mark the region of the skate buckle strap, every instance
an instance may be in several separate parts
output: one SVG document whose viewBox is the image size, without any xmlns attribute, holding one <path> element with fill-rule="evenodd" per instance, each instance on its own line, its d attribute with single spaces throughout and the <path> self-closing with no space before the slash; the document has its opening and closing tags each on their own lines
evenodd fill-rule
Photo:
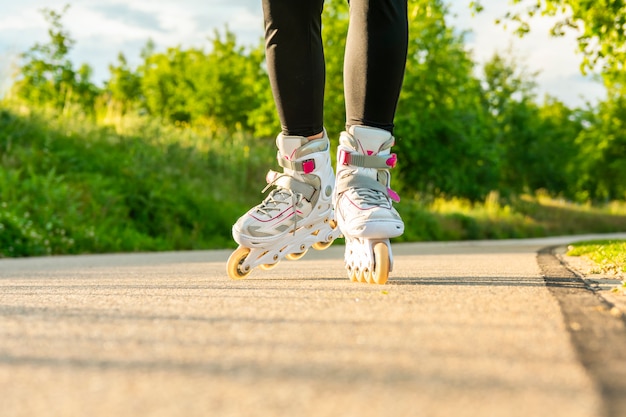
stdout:
<svg viewBox="0 0 626 417">
<path fill-rule="evenodd" d="M 339 152 L 338 162 L 342 165 L 348 165 L 366 168 L 375 168 L 382 169 L 395 168 L 397 161 L 397 154 L 379 155 L 365 155 L 357 153 L 353 153 L 342 149 Z"/>
<path fill-rule="evenodd" d="M 351 188 L 362 188 L 376 191 L 385 195 L 390 199 L 397 203 L 400 202 L 400 197 L 395 191 L 376 180 L 368 176 L 356 174 L 357 175 L 345 175 L 338 178 L 336 182 L 336 192 L 341 193 Z"/>
<path fill-rule="evenodd" d="M 314 171 L 316 167 L 315 159 L 309 159 L 302 161 L 291 161 L 285 158 L 279 157 L 278 162 L 281 167 L 304 173 L 304 174 L 308 174 Z"/>
</svg>

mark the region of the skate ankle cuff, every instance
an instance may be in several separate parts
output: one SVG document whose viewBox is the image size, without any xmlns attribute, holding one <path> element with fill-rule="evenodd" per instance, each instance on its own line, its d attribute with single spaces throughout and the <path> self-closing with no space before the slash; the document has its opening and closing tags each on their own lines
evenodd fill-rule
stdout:
<svg viewBox="0 0 626 417">
<path fill-rule="evenodd" d="M 379 155 L 365 155 L 351 152 L 341 149 L 338 155 L 338 161 L 340 165 L 360 167 L 367 168 L 384 169 L 395 168 L 397 161 L 397 154 Z"/>
</svg>

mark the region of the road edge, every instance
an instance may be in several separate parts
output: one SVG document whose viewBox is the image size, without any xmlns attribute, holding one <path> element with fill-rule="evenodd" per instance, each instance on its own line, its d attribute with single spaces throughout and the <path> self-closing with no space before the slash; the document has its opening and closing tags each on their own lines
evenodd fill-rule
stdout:
<svg viewBox="0 0 626 417">
<path fill-rule="evenodd" d="M 556 252 L 559 246 L 549 246 L 537 251 L 537 261 L 547 288 L 559 303 L 565 324 L 576 352 L 581 363 L 598 389 L 602 399 L 601 415 L 607 417 L 620 417 L 626 415 L 626 345 L 626 320 L 623 316 L 611 314 L 612 304 L 595 293 L 580 276 L 570 269 L 557 257 Z"/>
</svg>

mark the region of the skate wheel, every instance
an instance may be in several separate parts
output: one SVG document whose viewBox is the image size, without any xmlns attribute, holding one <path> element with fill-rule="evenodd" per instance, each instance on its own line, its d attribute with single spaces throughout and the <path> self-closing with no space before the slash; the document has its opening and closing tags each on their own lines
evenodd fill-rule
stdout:
<svg viewBox="0 0 626 417">
<path fill-rule="evenodd" d="M 312 245 L 312 247 L 316 250 L 324 250 L 331 246 L 331 244 L 334 242 L 332 241 L 328 242 L 317 242 Z"/>
<path fill-rule="evenodd" d="M 349 279 L 353 282 L 358 282 L 358 278 L 355 270 L 349 267 L 348 266 L 347 271 Z"/>
<path fill-rule="evenodd" d="M 251 249 L 244 247 L 238 247 L 230 256 L 227 263 L 227 270 L 228 276 L 232 279 L 236 280 L 245 278 L 251 271 L 251 268 L 247 271 L 242 271 L 241 266 L 247 257 Z"/>
<path fill-rule="evenodd" d="M 358 282 L 364 283 L 367 282 L 365 276 L 365 271 L 360 269 L 361 268 L 355 268 L 355 272 L 356 280 Z"/>
<path fill-rule="evenodd" d="M 363 282 L 366 282 L 372 284 L 374 283 L 374 280 L 372 272 L 370 269 L 365 269 L 363 272 Z"/>
<path fill-rule="evenodd" d="M 305 251 L 295 253 L 291 253 L 286 255 L 285 258 L 289 260 L 297 260 L 303 257 L 307 252 L 307 250 L 303 250 Z"/>
<path fill-rule="evenodd" d="M 266 270 L 270 270 L 274 268 L 278 265 L 279 262 L 276 262 L 272 264 L 261 264 L 260 267 L 261 269 Z"/>
<path fill-rule="evenodd" d="M 386 244 L 382 243 L 376 243 L 373 250 L 374 252 L 374 262 L 375 260 L 374 269 L 372 275 L 374 283 L 381 285 L 385 284 L 387 281 L 389 273 L 389 268 L 390 264 L 389 257 L 389 249 Z"/>
</svg>

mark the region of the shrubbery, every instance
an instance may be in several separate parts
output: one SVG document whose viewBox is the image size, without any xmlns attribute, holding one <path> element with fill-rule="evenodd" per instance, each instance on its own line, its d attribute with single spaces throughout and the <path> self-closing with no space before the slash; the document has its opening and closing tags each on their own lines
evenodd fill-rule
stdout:
<svg viewBox="0 0 626 417">
<path fill-rule="evenodd" d="M 153 127 L 146 120 L 141 137 L 136 133 L 119 134 L 109 128 L 91 126 L 88 122 L 35 115 L 19 115 L 2 109 L 0 115 L 0 225 L 0 255 L 11 256 L 90 252 L 185 249 L 225 247 L 230 240 L 230 225 L 241 211 L 243 195 L 254 193 L 248 185 L 249 175 L 255 175 L 271 162 L 272 156 L 268 146 L 258 152 L 256 158 L 226 155 L 228 151 L 200 144 L 202 138 L 171 128 Z M 228 171 L 223 170 L 226 163 L 233 163 Z"/>
<path fill-rule="evenodd" d="M 68 253 L 231 247 L 230 226 L 250 205 L 258 202 L 266 169 L 274 167 L 274 137 L 279 128 L 264 66 L 262 48 L 241 48 L 232 32 L 216 32 L 207 50 L 172 48 L 160 53 L 148 42 L 138 68 L 130 68 L 123 54 L 110 69 L 111 77 L 102 88 L 93 84 L 88 64 L 75 69 L 67 54 L 75 43 L 61 25 L 62 13 L 46 10 L 51 39 L 24 52 L 18 77 L 0 105 L 0 257 Z M 559 221 L 549 217 L 554 210 L 542 200 L 527 200 L 539 190 L 553 199 L 567 199 L 586 204 L 626 199 L 625 102 L 618 89 L 611 90 L 607 101 L 584 109 L 571 109 L 552 97 L 538 103 L 533 79 L 514 60 L 497 55 L 483 67 L 482 77 L 475 76 L 475 64 L 462 39 L 446 22 L 447 9 L 441 0 L 410 0 L 410 40 L 406 76 L 396 118 L 398 164 L 393 184 L 404 196 L 399 208 L 408 225 L 403 240 L 437 240 L 524 237 L 559 233 L 624 230 L 624 209 L 613 215 L 594 210 L 559 210 Z M 347 26 L 347 3 L 341 0 L 326 2 L 323 34 L 327 58 L 326 127 L 334 139 L 345 124 L 342 89 L 343 51 Z"/>
</svg>

